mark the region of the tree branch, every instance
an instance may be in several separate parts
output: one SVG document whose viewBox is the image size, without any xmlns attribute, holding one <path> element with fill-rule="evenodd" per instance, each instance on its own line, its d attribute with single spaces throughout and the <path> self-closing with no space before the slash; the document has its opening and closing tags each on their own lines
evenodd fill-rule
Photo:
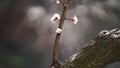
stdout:
<svg viewBox="0 0 120 68">
<path fill-rule="evenodd" d="M 57 33 L 56 36 L 54 46 L 52 60 L 52 65 L 51 63 L 50 68 L 54 67 L 55 68 L 56 68 L 56 63 L 58 55 L 58 49 L 61 35 L 61 33 Z M 66 0 L 66 2 L 64 6 L 62 14 L 58 28 L 62 29 L 63 27 L 64 22 L 67 10 L 69 6 L 70 2 L 70 0 Z"/>
<path fill-rule="evenodd" d="M 120 61 L 120 30 L 118 29 L 112 29 L 114 30 L 109 30 L 111 31 L 107 30 L 101 31 L 97 37 L 93 40 L 88 43 L 87 46 L 83 48 L 77 53 L 72 56 L 67 60 L 61 63 L 58 67 L 59 68 L 102 68 L 106 65 L 112 63 L 116 61 Z"/>
</svg>

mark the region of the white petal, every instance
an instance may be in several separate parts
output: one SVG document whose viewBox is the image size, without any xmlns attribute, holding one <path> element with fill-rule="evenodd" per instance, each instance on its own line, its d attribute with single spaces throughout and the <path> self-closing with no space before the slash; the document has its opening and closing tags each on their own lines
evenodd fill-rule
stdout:
<svg viewBox="0 0 120 68">
<path fill-rule="evenodd" d="M 58 20 L 60 19 L 60 15 L 57 13 L 55 13 L 50 19 L 51 22 L 54 23 Z M 56 18 L 57 18 L 57 19 L 56 20 Z"/>
<path fill-rule="evenodd" d="M 57 27 L 56 33 L 61 33 L 62 31 L 62 29 L 58 28 Z"/>
<path fill-rule="evenodd" d="M 57 2 L 55 3 L 60 4 L 60 1 L 58 0 L 57 1 Z"/>
<path fill-rule="evenodd" d="M 77 24 L 78 20 L 77 16 L 75 14 L 74 17 L 71 19 L 75 20 L 72 22 L 75 24 Z"/>
</svg>

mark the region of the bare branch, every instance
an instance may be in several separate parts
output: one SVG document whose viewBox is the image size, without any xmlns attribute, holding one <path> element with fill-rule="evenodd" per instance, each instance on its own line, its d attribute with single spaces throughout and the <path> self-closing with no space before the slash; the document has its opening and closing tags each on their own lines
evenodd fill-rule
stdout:
<svg viewBox="0 0 120 68">
<path fill-rule="evenodd" d="M 53 52 L 52 63 L 50 66 L 52 68 L 56 68 L 55 65 L 56 67 L 56 63 L 58 55 L 58 48 L 60 40 L 61 34 L 62 33 L 57 33 L 56 36 L 54 46 Z M 66 12 L 69 6 L 70 0 L 67 0 L 65 4 L 67 6 L 64 6 L 62 14 L 58 28 L 60 28 L 62 30 L 65 18 L 66 14 Z"/>
</svg>

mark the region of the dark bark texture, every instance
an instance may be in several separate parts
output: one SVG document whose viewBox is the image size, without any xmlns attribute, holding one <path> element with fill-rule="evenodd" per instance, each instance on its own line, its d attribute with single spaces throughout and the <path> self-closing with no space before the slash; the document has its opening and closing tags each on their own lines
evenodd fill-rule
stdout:
<svg viewBox="0 0 120 68">
<path fill-rule="evenodd" d="M 104 30 L 99 33 L 96 38 L 92 40 L 83 48 L 75 54 L 67 59 L 66 61 L 60 63 L 60 65 L 58 65 L 58 68 L 104 68 L 104 66 L 106 66 L 108 64 L 118 61 L 120 61 L 120 30 L 118 29 L 114 29 L 112 30 Z"/>
</svg>

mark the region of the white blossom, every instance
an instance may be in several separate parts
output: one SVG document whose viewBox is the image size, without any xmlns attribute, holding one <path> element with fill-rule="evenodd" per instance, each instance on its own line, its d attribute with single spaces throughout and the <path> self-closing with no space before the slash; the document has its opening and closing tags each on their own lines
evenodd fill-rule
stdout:
<svg viewBox="0 0 120 68">
<path fill-rule="evenodd" d="M 55 3 L 60 4 L 60 0 L 56 0 L 58 1 Z"/>
<path fill-rule="evenodd" d="M 58 28 L 57 27 L 56 33 L 61 33 L 62 31 L 62 29 Z"/>
<path fill-rule="evenodd" d="M 75 24 L 77 24 L 78 20 L 77 16 L 75 14 L 72 19 L 72 22 Z"/>
<path fill-rule="evenodd" d="M 60 20 L 60 15 L 57 13 L 55 13 L 50 19 L 51 22 L 54 23 L 58 20 Z"/>
</svg>

